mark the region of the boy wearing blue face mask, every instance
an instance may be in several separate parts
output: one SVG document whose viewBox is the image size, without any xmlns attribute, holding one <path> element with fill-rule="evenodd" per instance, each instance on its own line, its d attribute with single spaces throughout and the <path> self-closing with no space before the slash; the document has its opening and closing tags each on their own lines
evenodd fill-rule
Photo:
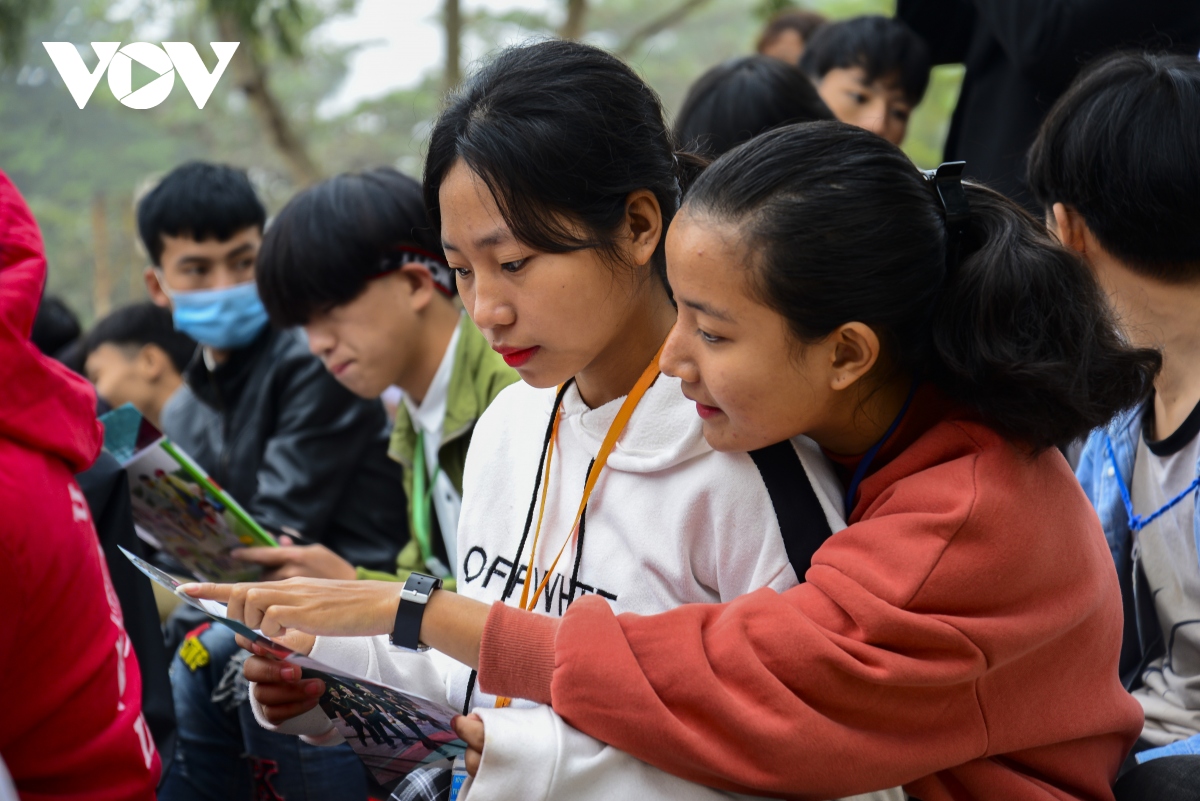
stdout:
<svg viewBox="0 0 1200 801">
<path fill-rule="evenodd" d="M 311 354 L 300 330 L 271 328 L 255 286 L 255 259 L 261 243 L 266 214 L 245 173 L 229 166 L 190 162 L 173 170 L 137 205 L 138 231 L 152 262 L 144 277 L 152 301 L 171 309 L 175 327 L 201 344 L 183 375 L 185 384 L 162 410 L 162 428 L 263 525 L 278 532 L 289 529 L 330 548 L 352 564 L 376 570 L 393 570 L 400 545 L 407 539 L 406 507 L 397 495 L 402 479 L 401 468 L 387 457 L 387 421 L 380 401 L 362 399 L 342 387 Z M 303 783 L 314 775 L 338 775 L 329 760 L 358 760 L 349 750 L 295 755 L 296 741 L 244 726 L 259 735 L 237 748 L 241 773 L 206 770 L 205 765 L 224 763 L 225 754 L 210 754 L 205 725 L 229 723 L 248 712 L 240 671 L 223 670 L 237 646 L 217 632 L 193 630 L 172 669 L 177 705 L 205 712 L 181 717 L 175 765 L 168 769 L 161 798 L 243 797 L 249 782 L 266 782 L 283 797 L 301 797 Z M 320 787 L 319 798 L 366 797 L 366 787 Z M 279 763 L 312 762 L 302 771 L 279 773 Z M 197 681 L 197 672 L 214 674 Z"/>
</svg>

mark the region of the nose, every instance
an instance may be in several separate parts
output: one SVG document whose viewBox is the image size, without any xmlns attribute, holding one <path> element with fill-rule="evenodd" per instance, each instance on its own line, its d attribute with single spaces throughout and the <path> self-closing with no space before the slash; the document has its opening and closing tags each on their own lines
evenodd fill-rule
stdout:
<svg viewBox="0 0 1200 801">
<path fill-rule="evenodd" d="M 693 362 L 688 355 L 686 341 L 677 322 L 671 330 L 664 345 L 662 354 L 660 358 L 660 369 L 666 375 L 679 378 L 686 383 L 694 383 L 698 377 L 698 373 Z"/>
<path fill-rule="evenodd" d="M 888 119 L 886 103 L 878 100 L 869 105 L 864 111 L 860 121 L 860 127 L 888 140 Z"/>
<path fill-rule="evenodd" d="M 313 355 L 323 359 L 333 351 L 336 341 L 330 332 L 326 331 L 324 327 L 310 323 L 304 327 L 308 342 L 309 350 Z"/>
<path fill-rule="evenodd" d="M 492 330 L 510 325 L 515 322 L 515 310 L 504 291 L 504 282 L 499 277 L 494 277 L 486 270 L 478 270 L 472 285 L 462 298 L 467 311 L 478 328 L 485 330 Z"/>
</svg>

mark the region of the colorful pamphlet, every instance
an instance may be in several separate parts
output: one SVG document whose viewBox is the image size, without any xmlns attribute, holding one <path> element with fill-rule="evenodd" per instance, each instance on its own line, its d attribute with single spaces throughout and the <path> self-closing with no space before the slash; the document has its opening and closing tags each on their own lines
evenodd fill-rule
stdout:
<svg viewBox="0 0 1200 801">
<path fill-rule="evenodd" d="M 451 768 L 455 759 L 465 753 L 466 747 L 453 730 L 450 724 L 457 712 L 444 705 L 327 665 L 283 646 L 240 622 L 227 618 L 225 605 L 214 601 L 196 599 L 178 591 L 181 581 L 123 549 L 132 563 L 152 580 L 174 593 L 186 603 L 203 611 L 213 620 L 261 646 L 277 658 L 301 666 L 303 678 L 319 678 L 325 682 L 326 690 L 319 700 L 320 707 L 384 789 L 392 791 L 416 768 Z"/>
<path fill-rule="evenodd" d="M 104 448 L 120 462 L 128 474 L 135 526 L 140 537 L 156 548 L 167 553 L 200 579 L 217 582 L 253 581 L 261 577 L 261 567 L 235 559 L 229 553 L 234 548 L 259 545 L 276 546 L 276 539 L 265 530 L 197 464 L 140 414 L 132 405 L 127 404 L 100 417 L 105 427 Z"/>
</svg>

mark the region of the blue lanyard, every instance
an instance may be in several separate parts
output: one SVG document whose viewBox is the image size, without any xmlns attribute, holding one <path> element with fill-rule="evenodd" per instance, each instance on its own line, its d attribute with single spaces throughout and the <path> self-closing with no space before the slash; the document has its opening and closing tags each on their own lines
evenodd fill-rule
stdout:
<svg viewBox="0 0 1200 801">
<path fill-rule="evenodd" d="M 1134 532 L 1139 532 L 1149 524 L 1174 507 L 1200 486 L 1200 475 L 1186 488 L 1156 511 L 1145 517 L 1135 514 L 1130 493 L 1121 473 L 1110 437 L 1106 433 L 1105 437 L 1107 453 L 1113 469 L 1124 506 L 1126 510 L 1129 528 Z"/>
<path fill-rule="evenodd" d="M 915 381 L 901 409 L 881 439 L 874 444 L 864 455 L 860 461 L 851 480 L 846 496 L 844 509 L 845 517 L 849 518 L 853 509 L 853 504 L 859 485 L 865 476 L 870 464 L 898 427 L 910 406 L 919 385 L 919 381 Z"/>
</svg>

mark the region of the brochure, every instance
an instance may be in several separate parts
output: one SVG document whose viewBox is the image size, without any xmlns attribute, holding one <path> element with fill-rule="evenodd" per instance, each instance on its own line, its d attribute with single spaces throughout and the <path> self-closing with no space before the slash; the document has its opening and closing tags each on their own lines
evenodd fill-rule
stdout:
<svg viewBox="0 0 1200 801">
<path fill-rule="evenodd" d="M 132 405 L 127 404 L 100 417 L 105 429 L 104 448 L 118 460 L 128 473 L 135 526 L 140 537 L 156 548 L 170 554 L 199 579 L 217 582 L 255 581 L 261 576 L 261 567 L 234 559 L 229 553 L 233 548 L 260 545 L 275 546 L 277 541 L 265 530 L 197 464 L 141 415 Z"/>
<path fill-rule="evenodd" d="M 450 727 L 456 711 L 437 702 L 331 667 L 279 644 L 238 621 L 227 618 L 225 605 L 212 601 L 196 599 L 177 591 L 182 582 L 122 548 L 132 563 L 152 580 L 176 594 L 181 600 L 205 612 L 209 617 L 268 650 L 275 657 L 301 666 L 303 678 L 319 678 L 325 682 L 326 690 L 319 700 L 322 709 L 382 787 L 390 791 L 396 788 L 410 772 L 419 767 L 451 767 L 454 759 L 466 752 L 466 746 Z"/>
</svg>

